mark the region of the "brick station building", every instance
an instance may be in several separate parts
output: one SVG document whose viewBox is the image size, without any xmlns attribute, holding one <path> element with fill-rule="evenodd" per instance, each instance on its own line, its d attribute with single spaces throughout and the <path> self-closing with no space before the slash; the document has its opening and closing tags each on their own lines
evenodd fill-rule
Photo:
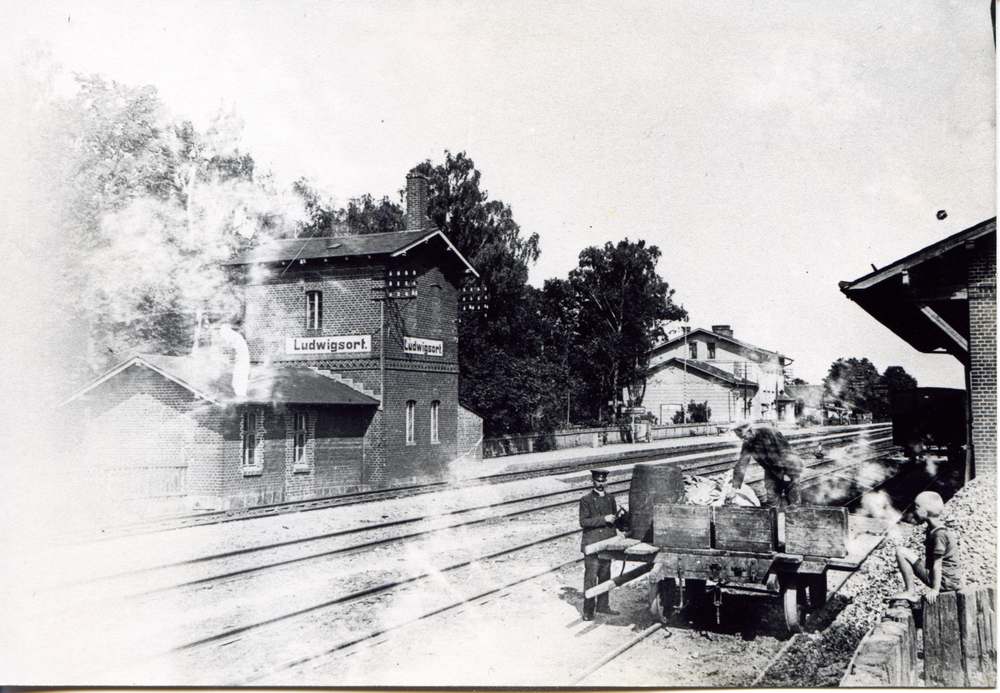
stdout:
<svg viewBox="0 0 1000 693">
<path fill-rule="evenodd" d="M 227 263 L 245 291 L 245 318 L 240 336 L 225 328 L 215 334 L 228 338 L 230 347 L 215 346 L 187 356 L 137 355 L 69 396 L 61 406 L 83 410 L 82 453 L 90 469 L 105 476 L 114 496 L 180 495 L 203 506 L 227 508 L 303 499 L 445 479 L 450 462 L 475 453 L 481 438 L 481 420 L 458 403 L 458 309 L 461 281 L 477 272 L 427 217 L 427 179 L 413 172 L 407 178 L 406 230 L 400 232 L 270 241 Z"/>
</svg>

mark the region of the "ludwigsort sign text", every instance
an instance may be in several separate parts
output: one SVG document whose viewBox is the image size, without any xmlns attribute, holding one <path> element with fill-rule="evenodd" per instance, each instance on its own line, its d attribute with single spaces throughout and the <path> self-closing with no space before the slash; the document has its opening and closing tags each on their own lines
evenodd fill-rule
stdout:
<svg viewBox="0 0 1000 693">
<path fill-rule="evenodd" d="M 301 354 L 346 353 L 353 354 L 371 352 L 371 335 L 351 335 L 349 336 L 310 337 L 296 337 L 286 338 L 286 354 Z"/>
<path fill-rule="evenodd" d="M 403 349 L 404 353 L 425 356 L 443 356 L 443 341 L 423 339 L 411 337 L 404 337 Z"/>
</svg>

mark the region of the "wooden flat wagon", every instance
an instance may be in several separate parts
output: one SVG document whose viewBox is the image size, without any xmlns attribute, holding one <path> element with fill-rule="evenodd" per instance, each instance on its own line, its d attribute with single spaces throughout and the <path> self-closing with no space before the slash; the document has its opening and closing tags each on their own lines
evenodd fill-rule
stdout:
<svg viewBox="0 0 1000 693">
<path fill-rule="evenodd" d="M 874 546 L 871 541 L 859 542 L 853 553 L 849 513 L 842 507 L 796 506 L 779 513 L 772 509 L 726 506 L 718 507 L 663 503 L 653 506 L 652 543 L 621 535 L 587 547 L 587 554 L 597 553 L 603 558 L 645 564 L 611 581 L 587 591 L 587 598 L 647 573 L 650 586 L 650 609 L 655 617 L 665 622 L 671 610 L 685 607 L 686 600 L 712 595 L 717 611 L 725 592 L 747 592 L 778 597 L 783 605 L 785 622 L 790 632 L 800 632 L 807 613 L 820 608 L 826 603 L 828 570 L 855 571 Z"/>
</svg>

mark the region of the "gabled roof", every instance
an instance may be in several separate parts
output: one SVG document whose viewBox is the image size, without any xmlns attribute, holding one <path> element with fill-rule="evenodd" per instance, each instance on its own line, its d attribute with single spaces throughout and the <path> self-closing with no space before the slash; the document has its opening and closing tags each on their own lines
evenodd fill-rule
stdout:
<svg viewBox="0 0 1000 693">
<path fill-rule="evenodd" d="M 126 361 L 84 386 L 62 401 L 59 406 L 67 404 L 131 368 L 147 368 L 187 389 L 200 398 L 217 405 L 232 404 L 274 404 L 353 405 L 372 406 L 380 404 L 377 400 L 352 388 L 346 384 L 306 367 L 274 367 L 257 364 L 251 364 L 246 397 L 237 396 L 232 386 L 232 372 L 230 368 L 220 368 L 217 361 L 202 358 L 139 354 Z"/>
<path fill-rule="evenodd" d="M 399 257 L 420 245 L 434 241 L 442 243 L 468 271 L 478 277 L 477 272 L 445 235 L 438 229 L 410 231 L 301 239 L 282 239 L 270 240 L 223 264 L 230 265 L 263 264 L 322 258 L 335 258 L 384 255 Z"/>
<path fill-rule="evenodd" d="M 925 353 L 946 351 L 968 365 L 970 332 L 968 289 L 969 264 L 991 243 L 995 248 L 996 217 L 994 217 L 942 240 L 853 281 L 839 283 L 840 291 L 917 350 Z"/>
<path fill-rule="evenodd" d="M 793 360 L 783 354 L 765 349 L 743 342 L 732 337 L 716 333 L 704 328 L 695 328 L 689 333 L 664 342 L 654 345 L 650 352 L 652 354 L 672 348 L 679 344 L 690 340 L 693 335 L 700 334 L 711 337 L 718 341 L 724 341 L 738 346 L 744 349 L 764 354 L 781 358 L 791 363 Z"/>
<path fill-rule="evenodd" d="M 709 378 L 717 380 L 734 387 L 758 388 L 757 383 L 748 380 L 737 376 L 729 372 L 703 361 L 694 360 L 674 357 L 650 368 L 650 374 L 669 368 L 686 369 L 690 373 L 703 375 Z"/>
</svg>

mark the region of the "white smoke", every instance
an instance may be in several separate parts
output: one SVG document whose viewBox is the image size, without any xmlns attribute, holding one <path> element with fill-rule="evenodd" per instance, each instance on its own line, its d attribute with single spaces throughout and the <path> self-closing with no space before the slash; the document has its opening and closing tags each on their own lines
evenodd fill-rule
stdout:
<svg viewBox="0 0 1000 693">
<path fill-rule="evenodd" d="M 222 325 L 219 329 L 220 335 L 224 343 L 235 350 L 232 378 L 232 387 L 237 396 L 242 397 L 247 396 L 250 364 L 250 356 L 248 347 L 245 339 L 228 325 Z"/>
</svg>

